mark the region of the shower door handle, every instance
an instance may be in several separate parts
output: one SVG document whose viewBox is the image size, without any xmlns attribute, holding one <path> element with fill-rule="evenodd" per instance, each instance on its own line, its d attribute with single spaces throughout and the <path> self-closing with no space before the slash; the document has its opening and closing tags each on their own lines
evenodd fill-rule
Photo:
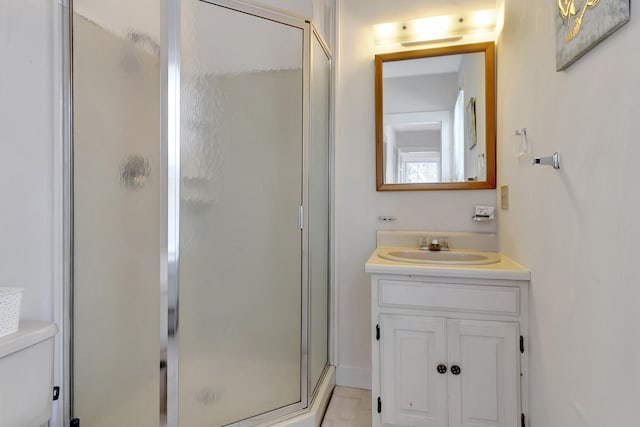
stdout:
<svg viewBox="0 0 640 427">
<path fill-rule="evenodd" d="M 304 219 L 303 214 L 304 216 L 304 211 L 303 206 L 299 206 L 298 209 L 298 226 L 301 231 L 303 228 L 304 223 Z"/>
</svg>

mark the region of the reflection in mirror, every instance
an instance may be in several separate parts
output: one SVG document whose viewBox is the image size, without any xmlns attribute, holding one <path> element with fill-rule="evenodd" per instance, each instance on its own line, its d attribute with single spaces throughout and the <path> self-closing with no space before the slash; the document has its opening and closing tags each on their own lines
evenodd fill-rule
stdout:
<svg viewBox="0 0 640 427">
<path fill-rule="evenodd" d="M 482 189 L 495 188 L 495 87 L 493 42 L 376 55 L 376 124 L 377 190 L 397 190 Z"/>
</svg>

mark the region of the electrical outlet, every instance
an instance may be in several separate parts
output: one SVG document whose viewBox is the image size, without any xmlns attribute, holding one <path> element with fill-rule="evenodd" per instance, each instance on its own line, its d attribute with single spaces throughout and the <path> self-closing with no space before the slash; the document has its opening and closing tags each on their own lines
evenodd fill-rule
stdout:
<svg viewBox="0 0 640 427">
<path fill-rule="evenodd" d="M 501 209 L 507 210 L 509 207 L 509 189 L 508 185 L 504 185 L 500 187 L 500 193 Z"/>
</svg>

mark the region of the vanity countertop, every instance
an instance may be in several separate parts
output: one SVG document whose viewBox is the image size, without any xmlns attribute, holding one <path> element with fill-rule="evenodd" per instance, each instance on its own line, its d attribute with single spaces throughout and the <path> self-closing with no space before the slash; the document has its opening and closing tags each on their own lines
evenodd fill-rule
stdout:
<svg viewBox="0 0 640 427">
<path fill-rule="evenodd" d="M 387 248 L 376 248 L 365 265 L 365 272 L 373 274 L 391 274 L 447 277 L 488 279 L 513 280 L 522 280 L 526 281 L 530 280 L 530 271 L 524 267 L 502 254 L 499 254 L 501 260 L 497 263 L 482 265 L 463 266 L 459 265 L 445 265 L 423 264 L 394 261 L 382 258 L 378 254 L 379 251 L 389 249 Z M 414 248 L 396 248 L 399 249 L 416 249 Z"/>
</svg>

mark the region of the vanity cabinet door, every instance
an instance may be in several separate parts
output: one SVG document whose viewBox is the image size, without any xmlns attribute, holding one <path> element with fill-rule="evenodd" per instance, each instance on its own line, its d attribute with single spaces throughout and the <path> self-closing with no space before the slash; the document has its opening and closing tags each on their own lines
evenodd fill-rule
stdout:
<svg viewBox="0 0 640 427">
<path fill-rule="evenodd" d="M 447 320 L 449 367 L 448 381 L 449 397 L 449 427 L 512 427 L 520 425 L 519 414 L 520 368 L 518 347 L 519 325 L 515 323 L 465 320 Z"/>
<path fill-rule="evenodd" d="M 447 365 L 446 319 L 410 316 L 380 315 L 381 334 L 380 347 L 380 382 L 382 406 L 381 421 L 384 426 L 396 425 L 409 426 L 442 427 L 447 425 L 447 373 L 438 373 L 438 365 Z"/>
</svg>

